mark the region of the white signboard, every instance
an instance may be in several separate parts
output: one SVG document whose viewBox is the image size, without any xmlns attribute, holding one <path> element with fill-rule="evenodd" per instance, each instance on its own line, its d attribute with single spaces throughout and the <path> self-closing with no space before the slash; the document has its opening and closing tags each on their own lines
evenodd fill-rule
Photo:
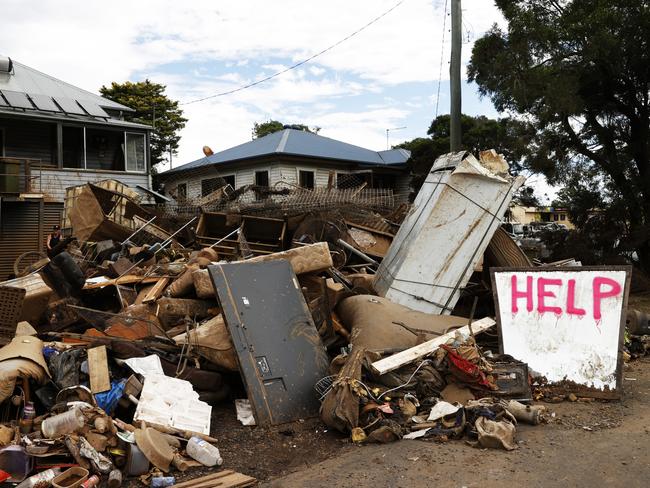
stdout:
<svg viewBox="0 0 650 488">
<path fill-rule="evenodd" d="M 521 269 L 512 270 L 505 268 L 493 269 L 492 278 L 497 300 L 497 311 L 502 352 L 527 363 L 530 369 L 546 377 L 549 382 L 554 383 L 566 380 L 594 389 L 612 391 L 617 389 L 620 378 L 619 350 L 622 344 L 624 323 L 623 316 L 627 302 L 630 267 L 621 266 L 608 268 L 586 267 Z"/>
</svg>

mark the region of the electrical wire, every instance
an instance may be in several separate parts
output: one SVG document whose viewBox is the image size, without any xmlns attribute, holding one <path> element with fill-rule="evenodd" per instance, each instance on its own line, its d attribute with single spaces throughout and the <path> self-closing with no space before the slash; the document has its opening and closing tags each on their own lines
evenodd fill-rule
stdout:
<svg viewBox="0 0 650 488">
<path fill-rule="evenodd" d="M 215 98 L 232 94 L 255 86 L 270 80 L 299 67 L 328 52 L 348 40 L 360 33 L 390 13 L 407 0 L 400 0 L 396 4 L 363 26 L 337 42 L 307 58 L 271 75 L 257 80 L 248 84 L 229 90 L 201 98 L 180 103 L 180 105 L 187 105 L 204 101 Z M 445 9 L 446 11 L 446 2 Z"/>
<path fill-rule="evenodd" d="M 442 76 L 442 71 L 444 56 L 445 38 L 446 30 L 446 26 L 447 10 L 448 0 L 445 0 L 444 8 L 442 33 L 441 50 L 440 63 L 436 102 L 435 115 L 434 119 L 438 117 L 438 113 L 440 96 L 440 92 Z"/>
</svg>

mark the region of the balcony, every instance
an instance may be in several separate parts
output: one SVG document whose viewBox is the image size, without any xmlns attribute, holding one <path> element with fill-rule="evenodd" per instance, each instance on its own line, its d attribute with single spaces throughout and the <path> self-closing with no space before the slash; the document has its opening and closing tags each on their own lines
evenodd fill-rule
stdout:
<svg viewBox="0 0 650 488">
<path fill-rule="evenodd" d="M 41 188 L 40 167 L 41 161 L 37 159 L 33 159 L 6 157 L 0 157 L 0 195 L 17 195 L 25 193 L 41 193 Z"/>
</svg>

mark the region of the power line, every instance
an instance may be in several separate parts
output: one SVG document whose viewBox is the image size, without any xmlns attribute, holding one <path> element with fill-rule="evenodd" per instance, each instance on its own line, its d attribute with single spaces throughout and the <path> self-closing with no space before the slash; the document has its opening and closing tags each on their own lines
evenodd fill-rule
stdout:
<svg viewBox="0 0 650 488">
<path fill-rule="evenodd" d="M 438 114 L 440 95 L 440 91 L 442 76 L 442 72 L 444 57 L 444 48 L 446 28 L 447 8 L 447 0 L 445 0 L 444 8 L 442 33 L 441 50 L 440 65 L 439 72 L 439 76 L 437 90 L 436 106 L 435 111 L 435 118 L 437 118 Z"/>
<path fill-rule="evenodd" d="M 222 92 L 202 98 L 180 103 L 182 105 L 186 105 L 201 102 L 210 99 L 232 94 L 255 86 L 270 80 L 305 64 L 322 55 L 355 36 L 390 13 L 407 0 L 401 0 L 390 8 L 357 30 L 335 43 L 315 54 L 299 62 L 273 74 L 237 88 Z M 446 10 L 446 2 L 445 7 Z"/>
</svg>

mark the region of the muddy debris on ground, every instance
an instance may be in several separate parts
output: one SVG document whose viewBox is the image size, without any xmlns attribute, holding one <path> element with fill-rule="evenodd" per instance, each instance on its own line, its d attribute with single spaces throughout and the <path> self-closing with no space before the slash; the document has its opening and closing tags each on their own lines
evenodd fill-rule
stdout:
<svg viewBox="0 0 650 488">
<path fill-rule="evenodd" d="M 534 264 L 499 224 L 521 179 L 509 177 L 507 163 L 492 150 L 475 157 L 465 152 L 444 155 L 434 163 L 429 177 L 441 184 L 424 186 L 411 207 L 365 197 L 363 190 L 339 192 L 334 188 L 304 196 L 303 190 L 263 191 L 259 188 L 216 192 L 192 213 L 171 219 L 135 203 L 126 195 L 87 184 L 67 210 L 70 238 L 48 258 L 0 286 L 0 297 L 7 305 L 0 318 L 0 410 L 0 477 L 19 486 L 147 485 L 152 486 L 247 486 L 295 471 L 363 445 L 413 439 L 435 443 L 461 442 L 483 449 L 518 451 L 517 429 L 556 423 L 588 431 L 616 428 L 623 421 L 601 402 L 616 401 L 623 380 L 634 381 L 623 363 L 645 356 L 649 347 L 646 312 L 625 308 L 630 270 L 625 267 L 597 270 L 585 267 Z M 551 315 L 562 328 L 575 326 L 574 318 L 591 314 L 608 341 L 594 343 L 589 332 L 557 338 L 542 327 Z M 580 286 L 593 279 L 593 303 L 585 303 Z M 554 412 L 557 401 L 572 407 L 560 417 Z M 462 209 L 462 220 L 448 218 L 450 208 Z M 567 346 L 576 353 L 551 356 Z M 598 353 L 599 363 L 585 352 L 590 348 Z M 618 357 L 618 340 L 623 340 L 624 356 Z M 553 358 L 542 362 L 535 348 Z"/>
</svg>

